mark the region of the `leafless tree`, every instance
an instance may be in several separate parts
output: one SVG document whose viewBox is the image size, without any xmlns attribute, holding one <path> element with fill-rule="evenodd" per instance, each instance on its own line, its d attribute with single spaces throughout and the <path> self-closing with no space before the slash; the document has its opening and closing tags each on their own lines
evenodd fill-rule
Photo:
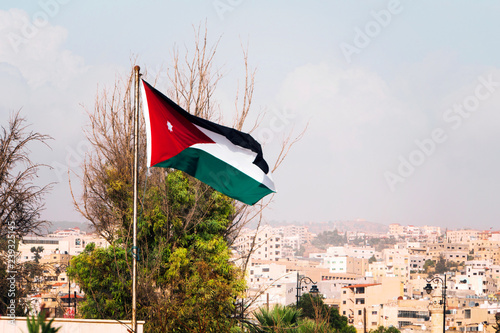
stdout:
<svg viewBox="0 0 500 333">
<path fill-rule="evenodd" d="M 18 241 L 25 235 L 29 233 L 40 233 L 42 227 L 46 226 L 48 222 L 40 219 L 40 214 L 44 206 L 43 197 L 50 188 L 51 184 L 40 186 L 33 184 L 39 170 L 45 165 L 32 162 L 30 155 L 30 147 L 34 144 L 40 143 L 46 145 L 50 137 L 37 132 L 29 131 L 26 119 L 21 116 L 19 111 L 11 114 L 8 126 L 1 127 L 0 138 L 0 277 L 0 314 L 5 314 L 7 305 L 10 304 L 10 298 L 15 297 L 16 301 L 16 314 L 22 314 L 23 309 L 22 300 L 25 295 L 39 287 L 41 272 L 41 267 L 38 263 L 30 262 L 23 264 L 19 263 L 19 253 L 15 252 Z M 15 282 L 17 290 L 13 294 L 11 285 L 7 279 L 8 272 L 16 271 L 16 278 Z"/>
<path fill-rule="evenodd" d="M 2 126 L 0 135 L 0 237 L 4 237 L 9 233 L 20 237 L 28 233 L 35 233 L 48 222 L 40 219 L 40 212 L 44 209 L 43 197 L 52 185 L 39 186 L 33 183 L 39 171 L 44 165 L 33 162 L 30 158 L 30 145 L 38 143 L 46 145 L 51 137 L 37 132 L 29 131 L 26 123 L 26 119 L 21 116 L 19 111 L 12 114 L 7 127 Z"/>
</svg>

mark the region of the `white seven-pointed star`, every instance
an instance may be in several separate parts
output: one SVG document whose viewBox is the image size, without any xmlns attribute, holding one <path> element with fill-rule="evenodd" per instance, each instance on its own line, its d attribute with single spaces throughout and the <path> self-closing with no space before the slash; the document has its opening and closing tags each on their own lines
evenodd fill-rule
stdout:
<svg viewBox="0 0 500 333">
<path fill-rule="evenodd" d="M 168 120 L 167 122 L 167 126 L 169 131 L 172 132 L 173 130 L 173 126 Z"/>
</svg>

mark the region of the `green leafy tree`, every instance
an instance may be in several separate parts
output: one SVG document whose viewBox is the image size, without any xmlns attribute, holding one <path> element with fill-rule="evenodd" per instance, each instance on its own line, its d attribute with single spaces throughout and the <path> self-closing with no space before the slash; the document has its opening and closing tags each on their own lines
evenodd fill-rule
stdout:
<svg viewBox="0 0 500 333">
<path fill-rule="evenodd" d="M 343 245 L 347 242 L 345 242 L 345 237 L 339 234 L 336 228 L 335 230 L 331 231 L 326 231 L 322 232 L 315 237 L 312 242 L 313 245 L 319 248 L 324 249 L 329 246 L 338 246 Z"/>
<path fill-rule="evenodd" d="M 331 327 L 335 329 L 336 332 L 349 333 L 355 333 L 356 331 L 355 327 L 351 325 L 348 324 L 348 319 L 346 316 L 342 316 L 339 312 L 340 311 L 336 308 L 331 307 L 330 309 L 329 318 L 329 322 Z"/>
<path fill-rule="evenodd" d="M 39 259 L 41 259 L 40 252 L 41 254 L 44 250 L 45 249 L 41 246 L 37 246 L 39 247 L 32 247 L 30 250 L 31 252 L 35 254 L 35 260 L 34 258 L 35 263 L 39 263 Z"/>
<path fill-rule="evenodd" d="M 305 293 L 301 295 L 298 303 L 298 307 L 301 311 L 301 316 L 306 317 L 312 319 L 328 319 L 329 315 L 329 308 L 325 303 L 324 305 L 323 297 L 319 295 L 314 295 L 309 293 Z"/>
<path fill-rule="evenodd" d="M 79 312 L 85 318 L 96 318 L 125 319 L 127 315 L 131 301 L 131 278 L 128 267 L 127 256 L 123 248 L 116 246 L 111 246 L 107 248 L 96 248 L 94 243 L 89 243 L 81 254 L 72 259 L 71 264 L 67 269 L 67 273 L 85 288 L 87 296 L 84 301 L 79 303 Z"/>
<path fill-rule="evenodd" d="M 299 250 L 298 248 L 295 252 L 295 256 L 303 256 L 306 250 L 304 246 L 302 245 L 300 245 Z"/>
<path fill-rule="evenodd" d="M 436 262 L 430 259 L 427 259 L 424 263 L 423 268 L 426 273 L 430 274 L 432 269 L 435 267 Z"/>
<path fill-rule="evenodd" d="M 323 297 L 319 295 L 313 295 L 309 293 L 306 293 L 301 296 L 298 303 L 298 307 L 301 311 L 301 316 L 312 319 L 319 323 L 324 322 L 328 323 L 329 326 L 337 331 L 345 332 L 349 332 L 351 329 L 348 324 L 348 318 L 344 316 L 340 315 L 338 309 L 334 307 L 330 307 L 324 303 Z M 354 328 L 353 326 L 350 327 Z"/>
<path fill-rule="evenodd" d="M 189 332 L 218 330 L 224 332 L 234 325 L 234 320 L 227 316 L 234 311 L 234 298 L 244 290 L 245 284 L 240 272 L 230 261 L 230 251 L 224 235 L 234 213 L 234 206 L 230 199 L 178 171 L 172 171 L 166 176 L 165 183 L 166 192 L 160 195 L 158 188 L 154 187 L 147 191 L 143 215 L 139 224 L 139 240 L 141 257 L 139 262 L 138 317 L 147 320 L 147 329 L 151 331 Z M 80 255 L 74 258 L 68 270 L 70 276 L 78 282 L 87 295 L 86 300 L 80 306 L 79 313 L 85 318 L 99 318 L 128 319 L 130 314 L 131 294 L 130 272 L 131 256 L 120 244 L 122 240 L 118 240 L 108 249 L 96 249 L 91 245 Z M 166 203 L 170 209 L 166 212 L 159 209 L 161 203 Z M 169 223 L 168 228 L 163 223 Z"/>
<path fill-rule="evenodd" d="M 393 245 L 397 243 L 397 240 L 393 237 L 382 237 L 378 238 L 373 238 L 369 239 L 370 245 L 374 247 L 376 251 L 381 251 L 384 249 L 393 247 Z"/>
<path fill-rule="evenodd" d="M 357 236 L 350 242 L 353 244 L 357 246 L 360 246 L 365 244 L 365 237 L 361 237 Z"/>
<path fill-rule="evenodd" d="M 438 274 L 442 274 L 448 271 L 448 267 L 447 266 L 446 261 L 443 256 L 440 256 L 438 261 L 436 262 L 435 269 L 435 273 Z"/>
</svg>

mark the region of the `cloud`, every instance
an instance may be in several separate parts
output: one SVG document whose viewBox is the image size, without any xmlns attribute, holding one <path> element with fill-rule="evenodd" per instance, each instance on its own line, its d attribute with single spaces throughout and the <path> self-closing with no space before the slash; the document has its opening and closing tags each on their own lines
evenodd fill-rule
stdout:
<svg viewBox="0 0 500 333">
<path fill-rule="evenodd" d="M 310 119 L 311 128 L 308 134 L 320 138 L 327 139 L 333 151 L 343 151 L 364 148 L 366 144 L 372 141 L 373 131 L 377 131 L 377 126 L 402 117 L 403 111 L 385 81 L 375 73 L 359 68 L 343 68 L 334 64 L 322 63 L 318 64 L 307 64 L 296 69 L 287 76 L 277 97 L 278 103 L 300 115 L 302 119 Z"/>
<path fill-rule="evenodd" d="M 497 150 L 500 137 L 497 128 L 500 114 L 494 110 L 500 101 L 500 85 L 455 131 L 443 119 L 443 113 L 455 103 L 461 103 L 474 92 L 478 84 L 478 76 L 500 82 L 500 72 L 495 69 L 460 67 L 461 75 L 450 75 L 451 69 L 443 67 L 442 56 L 433 59 L 426 59 L 405 69 L 396 78 L 384 79 L 377 73 L 360 67 L 343 67 L 334 63 L 308 64 L 297 68 L 286 77 L 277 98 L 279 104 L 295 113 L 298 127 L 310 118 L 310 126 L 306 135 L 292 150 L 282 167 L 275 175 L 278 193 L 275 197 L 274 211 L 280 215 L 269 218 L 292 220 L 327 220 L 363 218 L 383 223 L 398 222 L 413 224 L 426 224 L 471 225 L 478 210 L 484 210 L 488 198 L 493 197 L 500 178 L 494 170 L 500 167 L 500 159 L 493 152 Z M 384 178 L 384 172 L 397 170 L 400 156 L 407 158 L 410 153 L 418 148 L 415 142 L 429 138 L 435 128 L 442 128 L 448 137 L 447 141 L 438 145 L 433 153 L 392 193 Z M 499 216 L 500 210 L 489 207 L 485 217 Z M 288 207 L 305 207 L 297 212 Z M 482 223 L 494 223 L 492 218 Z M 418 74 L 417 81 L 411 73 Z M 438 93 L 433 83 L 439 85 Z M 290 184 L 286 181 L 290 179 L 295 180 Z M 477 198 L 472 193 L 481 194 Z"/>
<path fill-rule="evenodd" d="M 78 56 L 63 48 L 63 44 L 67 37 L 67 30 L 58 26 L 52 26 L 48 21 L 42 25 L 36 21 L 32 21 L 25 11 L 17 9 L 11 9 L 7 11 L 0 11 L 0 51 L 0 62 L 6 63 L 19 69 L 23 76 L 31 87 L 38 87 L 48 84 L 63 88 L 72 79 L 89 69 L 85 65 L 82 57 Z"/>
<path fill-rule="evenodd" d="M 88 147 L 82 129 L 88 120 L 83 105 L 92 108 L 98 83 L 106 86 L 114 81 L 116 73 L 124 70 L 118 65 L 89 66 L 85 64 L 84 58 L 65 48 L 65 42 L 69 32 L 65 28 L 51 25 L 50 21 L 41 24 L 29 16 L 24 10 L 12 9 L 7 11 L 0 11 L 0 82 L 3 92 L 0 102 L 0 114 L 2 114 L 2 125 L 6 125 L 9 113 L 21 109 L 21 114 L 27 118 L 31 130 L 52 136 L 54 140 L 49 141 L 50 148 L 33 146 L 30 156 L 34 162 L 48 165 L 55 168 L 41 170 L 38 180 L 41 186 L 54 181 L 53 189 L 46 197 L 46 208 L 43 217 L 50 220 L 82 220 L 73 208 L 68 182 L 67 173 L 68 168 L 77 171 L 80 163 Z M 73 184 L 78 196 L 80 188 L 76 180 Z"/>
</svg>

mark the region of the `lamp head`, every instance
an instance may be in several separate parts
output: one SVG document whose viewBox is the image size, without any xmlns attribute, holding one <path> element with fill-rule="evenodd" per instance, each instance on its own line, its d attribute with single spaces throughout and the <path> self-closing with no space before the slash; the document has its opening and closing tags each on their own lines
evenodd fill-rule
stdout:
<svg viewBox="0 0 500 333">
<path fill-rule="evenodd" d="M 431 284 L 430 283 L 426 283 L 428 284 L 424 287 L 424 290 L 428 293 L 426 294 L 431 294 L 431 293 L 433 290 L 433 288 Z"/>
<path fill-rule="evenodd" d="M 318 285 L 312 285 L 309 292 L 310 294 L 317 295 L 319 294 L 319 290 L 317 286 Z"/>
</svg>

